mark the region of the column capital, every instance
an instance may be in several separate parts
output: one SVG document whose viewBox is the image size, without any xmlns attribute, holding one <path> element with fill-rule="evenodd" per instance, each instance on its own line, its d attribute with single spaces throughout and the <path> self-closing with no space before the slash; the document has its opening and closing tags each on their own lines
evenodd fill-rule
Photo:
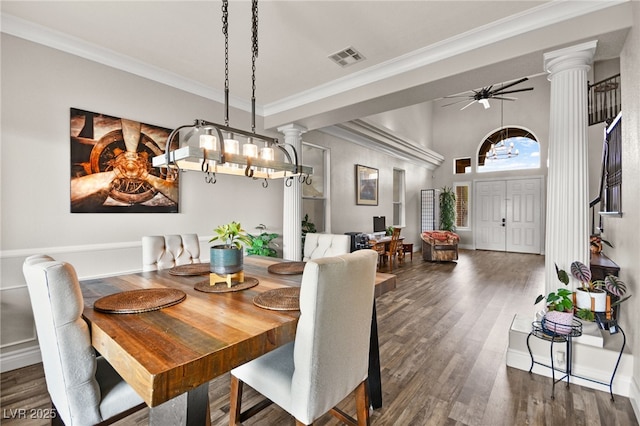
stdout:
<svg viewBox="0 0 640 426">
<path fill-rule="evenodd" d="M 288 136 L 299 136 L 306 132 L 307 132 L 308 129 L 302 126 L 298 125 L 294 123 L 289 123 L 291 124 L 284 125 L 277 128 L 278 131 Z"/>
<path fill-rule="evenodd" d="M 550 74 L 549 79 L 555 74 L 566 70 L 579 69 L 589 70 L 593 60 L 597 44 L 597 39 L 589 42 L 545 53 L 543 56 L 544 60 L 544 69 Z"/>
</svg>

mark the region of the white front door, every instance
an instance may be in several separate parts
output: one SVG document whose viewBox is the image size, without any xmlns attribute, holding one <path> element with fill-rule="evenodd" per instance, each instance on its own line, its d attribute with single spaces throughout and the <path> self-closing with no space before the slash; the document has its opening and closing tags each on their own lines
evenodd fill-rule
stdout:
<svg viewBox="0 0 640 426">
<path fill-rule="evenodd" d="M 506 237 L 505 228 L 506 218 L 505 203 L 506 185 L 505 181 L 484 181 L 476 183 L 476 200 L 474 204 L 476 205 L 476 249 L 495 250 L 504 251 L 506 246 Z"/>
<path fill-rule="evenodd" d="M 526 179 L 500 180 L 490 181 L 478 181 L 475 185 L 475 203 L 476 207 L 475 240 L 476 249 L 530 253 L 540 253 L 541 239 L 541 178 L 536 178 Z"/>
<path fill-rule="evenodd" d="M 512 252 L 533 253 L 540 253 L 541 231 L 541 196 L 540 179 L 523 179 L 521 180 L 511 180 L 507 181 L 506 195 L 507 209 L 506 232 L 506 251 Z"/>
</svg>

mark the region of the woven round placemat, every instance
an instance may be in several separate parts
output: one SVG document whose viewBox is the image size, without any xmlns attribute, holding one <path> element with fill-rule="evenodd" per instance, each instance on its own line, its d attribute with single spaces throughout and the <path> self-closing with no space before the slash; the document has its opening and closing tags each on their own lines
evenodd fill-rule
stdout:
<svg viewBox="0 0 640 426">
<path fill-rule="evenodd" d="M 122 314 L 150 312 L 174 305 L 181 302 L 186 298 L 186 294 L 182 290 L 167 288 L 157 288 L 155 289 L 145 289 L 126 291 L 102 297 L 94 302 L 94 310 L 105 313 Z"/>
<path fill-rule="evenodd" d="M 244 283 L 241 283 L 236 280 L 232 280 L 232 286 L 230 287 L 227 286 L 226 282 L 218 282 L 211 286 L 209 280 L 202 281 L 197 283 L 194 287 L 196 290 L 208 293 L 222 293 L 240 291 L 248 289 L 258 285 L 259 282 L 257 278 L 244 276 Z"/>
<path fill-rule="evenodd" d="M 264 292 L 255 297 L 253 301 L 255 305 L 266 309 L 275 310 L 290 311 L 299 310 L 299 303 L 300 287 L 285 287 L 269 290 Z"/>
<path fill-rule="evenodd" d="M 173 275 L 185 276 L 189 276 L 202 275 L 210 273 L 210 263 L 195 263 L 193 264 L 189 264 L 176 266 L 171 268 L 168 272 Z"/>
<path fill-rule="evenodd" d="M 303 273 L 306 262 L 283 262 L 270 265 L 267 269 L 269 273 L 284 275 L 295 275 Z"/>
</svg>

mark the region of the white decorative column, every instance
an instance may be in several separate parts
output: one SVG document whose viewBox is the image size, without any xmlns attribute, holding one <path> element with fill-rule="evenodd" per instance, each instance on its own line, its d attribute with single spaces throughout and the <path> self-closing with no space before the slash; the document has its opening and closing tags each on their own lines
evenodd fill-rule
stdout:
<svg viewBox="0 0 640 426">
<path fill-rule="evenodd" d="M 290 181 L 291 185 L 286 187 L 287 178 L 285 180 L 283 206 L 283 258 L 294 261 L 300 261 L 302 257 L 301 228 L 302 218 L 302 184 L 295 178 Z M 278 131 L 284 134 L 284 142 L 293 146 L 298 154 L 298 162 L 302 164 L 302 135 L 307 129 L 295 124 L 289 124 L 278 128 Z"/>
<path fill-rule="evenodd" d="M 544 54 L 544 65 L 551 83 L 550 97 L 549 158 L 546 225 L 545 286 L 547 293 L 562 286 L 557 277 L 554 264 L 568 272 L 571 262 L 578 260 L 589 266 L 589 236 L 588 161 L 587 74 L 593 59 L 597 41 L 593 41 Z"/>
</svg>

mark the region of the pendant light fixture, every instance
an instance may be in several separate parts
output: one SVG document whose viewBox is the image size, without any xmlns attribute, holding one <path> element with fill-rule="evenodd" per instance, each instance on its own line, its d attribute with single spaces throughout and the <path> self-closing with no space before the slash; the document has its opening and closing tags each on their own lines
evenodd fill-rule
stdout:
<svg viewBox="0 0 640 426">
<path fill-rule="evenodd" d="M 508 128 L 504 128 L 504 110 L 503 112 L 504 104 L 504 100 L 501 100 L 501 123 L 499 137 L 497 141 L 491 144 L 486 154 L 486 160 L 492 160 L 507 159 L 515 157 L 519 155 L 519 150 L 514 148 L 514 142 L 509 140 Z"/>
<path fill-rule="evenodd" d="M 223 125 L 200 119 L 196 119 L 193 124 L 180 126 L 173 130 L 167 139 L 165 153 L 152 159 L 152 167 L 165 167 L 175 172 L 179 170 L 196 170 L 204 172 L 207 183 L 216 183 L 216 173 L 242 175 L 256 179 L 264 178 L 263 187 L 268 186 L 268 179 L 286 178 L 285 185 L 290 186 L 295 176 L 300 182 L 311 183 L 312 168 L 299 164 L 298 153 L 293 145 L 279 142 L 277 138 L 273 138 L 255 133 L 255 121 L 256 61 L 258 54 L 258 0 L 252 0 L 252 33 L 251 37 L 252 65 L 251 132 L 229 126 L 229 91 L 228 0 L 222 0 L 222 29 L 225 39 L 225 116 Z M 175 137 L 179 137 L 179 148 L 170 150 Z M 277 160 L 275 153 L 277 149 L 282 159 Z M 260 149 L 256 143 L 260 142 Z"/>
</svg>

